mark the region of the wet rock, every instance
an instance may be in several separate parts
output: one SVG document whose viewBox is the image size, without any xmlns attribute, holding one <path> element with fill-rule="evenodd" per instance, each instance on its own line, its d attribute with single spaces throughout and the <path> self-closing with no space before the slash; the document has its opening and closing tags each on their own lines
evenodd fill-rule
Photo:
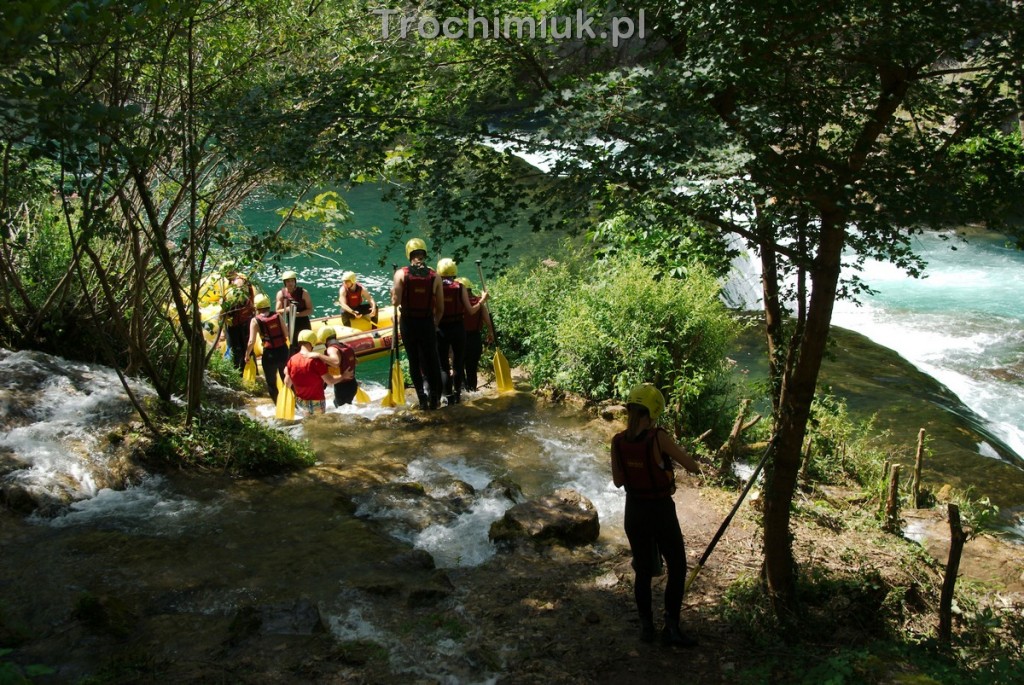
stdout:
<svg viewBox="0 0 1024 685">
<path fill-rule="evenodd" d="M 130 633 L 135 622 L 136 618 L 125 602 L 115 597 L 99 596 L 88 594 L 80 596 L 71 617 L 81 622 L 94 633 L 106 634 L 119 638 L 127 637 Z"/>
<path fill-rule="evenodd" d="M 598 512 L 592 503 L 577 491 L 561 488 L 551 495 L 516 505 L 507 511 L 502 519 L 492 524 L 488 537 L 495 542 L 512 542 L 523 539 L 557 543 L 572 546 L 590 544 L 596 540 L 600 531 Z"/>
<path fill-rule="evenodd" d="M 499 477 L 489 482 L 485 489 L 485 493 L 491 495 L 500 495 L 513 502 L 518 502 L 523 500 L 522 489 L 520 485 L 506 477 Z"/>
<path fill-rule="evenodd" d="M 405 570 L 414 569 L 427 570 L 431 570 L 435 568 L 435 563 L 431 554 L 425 550 L 419 549 L 413 549 L 396 555 L 387 561 L 388 565 L 394 568 Z"/>
<path fill-rule="evenodd" d="M 454 586 L 446 573 L 438 571 L 433 576 L 429 582 L 410 588 L 406 603 L 407 607 L 412 609 L 433 607 L 440 602 L 449 598 L 454 593 Z"/>
<path fill-rule="evenodd" d="M 600 410 L 600 414 L 601 418 L 607 421 L 613 421 L 624 417 L 626 413 L 626 407 L 620 404 L 613 404 L 611 405 L 603 406 Z"/>
<path fill-rule="evenodd" d="M 271 604 L 258 607 L 248 606 L 239 609 L 232 621 L 229 631 L 230 635 L 229 641 L 235 643 L 254 635 L 302 635 L 306 636 L 325 633 L 326 627 L 317 606 L 307 599 L 297 599 L 290 602 Z"/>
</svg>

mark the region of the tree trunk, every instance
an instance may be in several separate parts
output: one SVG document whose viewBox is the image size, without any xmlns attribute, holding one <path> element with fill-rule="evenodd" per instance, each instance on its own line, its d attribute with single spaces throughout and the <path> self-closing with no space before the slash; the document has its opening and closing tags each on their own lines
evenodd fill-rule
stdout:
<svg viewBox="0 0 1024 685">
<path fill-rule="evenodd" d="M 792 361 L 785 370 L 780 398 L 772 467 L 767 475 L 764 522 L 765 576 L 769 597 L 776 615 L 782 617 L 792 614 L 795 607 L 795 568 L 790 527 L 791 504 L 796 487 L 806 426 L 827 341 L 841 265 L 840 260 L 845 235 L 839 215 L 823 212 L 816 258 L 810 270 L 812 288 L 806 321 L 799 338 L 791 343 L 798 347 L 787 357 Z"/>
</svg>

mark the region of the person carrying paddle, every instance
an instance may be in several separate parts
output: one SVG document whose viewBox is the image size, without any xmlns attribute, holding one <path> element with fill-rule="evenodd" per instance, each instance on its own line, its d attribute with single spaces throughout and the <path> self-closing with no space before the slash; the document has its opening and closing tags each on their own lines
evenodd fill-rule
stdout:
<svg viewBox="0 0 1024 685">
<path fill-rule="evenodd" d="M 478 377 L 479 363 L 483 350 L 483 344 L 493 344 L 495 338 L 493 327 L 487 305 L 482 303 L 482 297 L 473 295 L 473 285 L 469 279 L 461 276 L 457 280 L 467 292 L 471 305 L 482 304 L 474 314 L 467 313 L 464 318 L 464 325 L 466 340 L 464 357 L 465 389 L 474 392 L 478 390 Z M 484 327 L 488 330 L 484 341 L 482 331 Z"/>
<path fill-rule="evenodd" d="M 355 350 L 343 342 L 337 339 L 336 330 L 330 326 L 324 326 L 318 331 L 317 340 L 325 345 L 325 353 L 317 356 L 327 364 L 329 372 L 333 376 L 340 377 L 334 385 L 334 407 L 340 407 L 345 404 L 351 404 L 356 395 L 358 388 L 358 383 L 355 376 L 356 360 Z"/>
<path fill-rule="evenodd" d="M 284 319 L 279 313 L 270 311 L 270 302 L 268 297 L 262 293 L 256 296 L 254 303 L 257 313 L 250 322 L 248 342 L 244 355 L 244 360 L 247 364 L 254 348 L 257 334 L 261 337 L 262 345 L 261 363 L 271 399 L 276 405 L 278 394 L 276 377 L 284 378 L 284 369 L 289 357 L 289 347 Z"/>
<path fill-rule="evenodd" d="M 396 270 L 393 281 L 392 305 L 401 306 L 400 315 L 401 339 L 407 353 L 410 373 L 419 402 L 420 409 L 438 409 L 442 386 L 440 365 L 437 348 L 437 327 L 444 313 L 444 304 L 441 279 L 436 272 L 425 264 L 427 257 L 426 244 L 420 238 L 413 238 L 406 243 L 406 255 L 410 262 L 409 266 Z"/>
<path fill-rule="evenodd" d="M 465 371 L 465 350 L 466 334 L 464 320 L 467 315 L 475 315 L 486 300 L 488 295 L 485 291 L 475 304 L 470 302 L 468 291 L 456 280 L 457 266 L 451 258 L 441 258 L 438 263 L 438 273 L 442 279 L 442 290 L 444 301 L 444 311 L 438 326 L 438 339 L 439 359 L 447 402 L 449 406 L 460 403 Z"/>
<path fill-rule="evenodd" d="M 634 596 L 640 619 L 642 641 L 651 642 L 654 638 L 651 585 L 657 557 L 662 556 L 668 569 L 664 599 L 664 626 L 661 641 L 667 646 L 689 647 L 697 644 L 696 639 L 681 632 L 679 623 L 686 578 L 686 558 L 684 541 L 680 528 L 672 495 L 675 490 L 673 461 L 692 473 L 701 474 L 701 468 L 691 455 L 676 443 L 668 433 L 655 425 L 665 406 L 665 398 L 658 389 L 648 383 L 631 388 L 627 401 L 627 428 L 613 437 L 611 444 L 611 464 L 614 485 L 626 489 L 624 527 L 633 556 L 634 580 Z"/>
<path fill-rule="evenodd" d="M 297 273 L 291 270 L 284 272 L 281 276 L 284 286 L 276 295 L 276 311 L 281 314 L 287 316 L 293 304 L 295 319 L 291 344 L 291 350 L 293 354 L 299 350 L 298 335 L 302 330 L 312 330 L 310 318 L 314 310 L 309 292 L 297 285 Z"/>
<path fill-rule="evenodd" d="M 285 370 L 285 385 L 294 388 L 297 406 L 309 414 L 317 413 L 324 414 L 326 409 L 325 392 L 325 385 L 333 385 L 342 380 L 341 376 L 330 375 L 327 365 L 313 349 L 317 335 L 311 330 L 303 330 L 298 335 L 300 350 L 289 358 Z"/>
<path fill-rule="evenodd" d="M 373 324 L 377 323 L 378 311 L 377 304 L 367 288 L 358 283 L 354 272 L 348 271 L 343 274 L 342 285 L 339 289 L 339 298 L 338 303 L 342 311 L 341 318 L 344 326 L 350 326 L 353 319 L 368 317 Z"/>
</svg>

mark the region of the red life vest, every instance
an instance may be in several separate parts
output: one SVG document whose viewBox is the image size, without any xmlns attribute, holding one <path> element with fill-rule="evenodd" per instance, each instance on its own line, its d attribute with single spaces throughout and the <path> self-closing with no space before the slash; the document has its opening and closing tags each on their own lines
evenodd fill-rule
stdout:
<svg viewBox="0 0 1024 685">
<path fill-rule="evenodd" d="M 345 302 L 348 307 L 354 310 L 363 302 L 363 287 L 357 284 L 354 291 L 349 290 L 347 286 L 344 287 Z"/>
<path fill-rule="evenodd" d="M 478 332 L 482 330 L 483 324 L 482 316 L 484 307 L 480 307 L 475 313 L 466 313 L 463 318 L 464 326 L 466 332 Z M 469 298 L 471 305 L 475 305 L 480 301 L 480 297 L 471 295 Z"/>
<path fill-rule="evenodd" d="M 409 266 L 403 267 L 404 279 L 402 302 L 402 315 L 415 318 L 422 318 L 433 315 L 433 284 L 437 272 L 427 267 L 418 268 L 414 274 Z M 426 275 L 422 275 L 425 269 Z"/>
<path fill-rule="evenodd" d="M 279 313 L 274 313 L 266 315 L 257 313 L 256 318 L 264 349 L 275 349 L 285 347 L 288 345 L 282 319 Z"/>
<path fill-rule="evenodd" d="M 330 373 L 335 376 L 342 375 L 350 371 L 354 371 L 356 364 L 356 357 L 355 350 L 341 341 L 335 340 L 334 342 L 328 343 L 327 348 L 338 348 L 341 365 L 339 369 L 329 366 Z"/>
<path fill-rule="evenodd" d="M 654 443 L 660 429 L 649 429 L 642 440 L 634 441 L 627 440 L 624 432 L 617 434 L 613 439 L 621 473 L 623 474 L 625 491 L 629 494 L 644 499 L 653 499 L 671 496 L 675 490 L 675 482 L 671 462 L 662 455 L 660 464 L 655 456 Z"/>
<path fill-rule="evenodd" d="M 462 294 L 462 290 L 463 286 L 452 278 L 442 278 L 442 288 L 444 303 L 444 312 L 441 321 L 443 323 L 455 323 L 463 320 L 465 312 L 463 305 Z"/>
<path fill-rule="evenodd" d="M 282 288 L 281 292 L 283 295 L 285 308 L 294 303 L 296 312 L 304 311 L 306 308 L 304 297 L 304 290 L 300 287 L 296 287 L 294 292 L 289 292 L 286 288 Z"/>
<path fill-rule="evenodd" d="M 251 284 L 243 280 L 240 284 L 236 284 L 233 280 L 231 287 L 247 291 L 248 294 L 244 303 L 233 307 L 228 313 L 228 326 L 234 326 L 245 325 L 252 319 L 256 312 L 254 305 L 255 290 Z"/>
</svg>

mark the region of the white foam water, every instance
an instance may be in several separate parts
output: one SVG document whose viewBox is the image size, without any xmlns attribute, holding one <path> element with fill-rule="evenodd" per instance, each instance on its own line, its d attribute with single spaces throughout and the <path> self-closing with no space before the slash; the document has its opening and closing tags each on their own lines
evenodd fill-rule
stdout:
<svg viewBox="0 0 1024 685">
<path fill-rule="evenodd" d="M 861 333 L 877 343 L 894 350 L 921 371 L 935 378 L 958 396 L 959 400 L 988 422 L 992 432 L 1024 460 L 1024 339 L 1024 253 L 1005 245 L 1001 238 L 987 234 L 973 237 L 966 243 L 948 234 L 927 233 L 913 238 L 913 248 L 927 263 L 925 278 L 912 279 L 892 263 L 868 260 L 858 275 L 875 292 L 856 303 L 846 300 L 835 303 L 832 324 Z M 733 260 L 733 273 L 723 290 L 730 305 L 746 310 L 761 309 L 760 264 L 751 254 Z M 845 278 L 854 274 L 852 267 L 846 267 Z"/>
</svg>

